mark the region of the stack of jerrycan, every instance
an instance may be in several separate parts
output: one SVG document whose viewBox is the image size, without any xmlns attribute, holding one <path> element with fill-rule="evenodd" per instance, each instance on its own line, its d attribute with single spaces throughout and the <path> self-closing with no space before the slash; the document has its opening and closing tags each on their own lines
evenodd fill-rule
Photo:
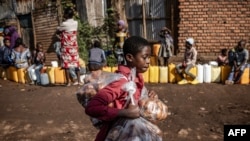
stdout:
<svg viewBox="0 0 250 141">
<path fill-rule="evenodd" d="M 250 76 L 249 69 L 249 64 L 245 69 L 242 75 L 240 82 L 240 84 L 249 84 L 249 74 Z"/>
</svg>

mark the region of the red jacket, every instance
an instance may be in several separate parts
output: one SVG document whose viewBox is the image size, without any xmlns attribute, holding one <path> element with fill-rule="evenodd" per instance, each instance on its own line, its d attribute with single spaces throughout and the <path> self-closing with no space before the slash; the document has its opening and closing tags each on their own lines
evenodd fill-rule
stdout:
<svg viewBox="0 0 250 141">
<path fill-rule="evenodd" d="M 92 98 L 85 109 L 86 114 L 87 114 L 92 117 L 98 118 L 100 120 L 104 121 L 104 123 L 97 136 L 95 140 L 96 141 L 104 141 L 110 128 L 112 125 L 112 121 L 114 121 L 117 117 L 118 111 L 123 107 L 126 102 L 127 92 L 123 91 L 121 88 L 128 80 L 124 78 L 120 79 L 120 80 L 113 82 L 102 89 Z M 140 97 L 142 88 L 143 88 L 144 84 L 144 82 L 141 74 L 137 74 L 137 75 L 134 81 L 136 82 L 137 88 L 136 92 L 134 95 L 135 101 L 138 101 Z M 128 77 L 131 71 L 128 67 L 120 65 L 117 72 L 122 74 L 126 77 Z M 110 103 L 114 103 L 114 107 L 109 107 L 108 104 Z"/>
</svg>

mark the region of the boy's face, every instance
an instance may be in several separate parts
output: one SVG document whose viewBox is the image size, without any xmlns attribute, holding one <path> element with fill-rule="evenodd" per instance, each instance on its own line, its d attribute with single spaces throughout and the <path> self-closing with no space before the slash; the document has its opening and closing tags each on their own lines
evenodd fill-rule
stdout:
<svg viewBox="0 0 250 141">
<path fill-rule="evenodd" d="M 5 44 L 6 47 L 9 47 L 10 45 L 10 40 L 6 40 L 4 44 Z"/>
<path fill-rule="evenodd" d="M 39 50 L 37 51 L 43 51 L 43 46 L 42 45 L 38 45 L 37 49 Z"/>
<path fill-rule="evenodd" d="M 138 73 L 142 73 L 146 72 L 149 67 L 150 61 L 151 52 L 151 48 L 149 46 L 145 46 L 141 51 L 142 52 L 137 53 L 136 56 L 133 57 L 133 61 L 132 62 L 134 63 L 134 67 L 135 66 Z"/>
<path fill-rule="evenodd" d="M 190 49 L 192 46 L 189 42 L 186 42 L 185 44 L 186 48 Z"/>
</svg>

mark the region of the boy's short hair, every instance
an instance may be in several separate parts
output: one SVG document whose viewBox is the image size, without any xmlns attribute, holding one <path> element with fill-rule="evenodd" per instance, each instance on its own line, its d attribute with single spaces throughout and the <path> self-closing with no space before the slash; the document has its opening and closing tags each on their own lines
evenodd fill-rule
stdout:
<svg viewBox="0 0 250 141">
<path fill-rule="evenodd" d="M 149 46 L 150 48 L 150 43 L 145 39 L 139 36 L 133 36 L 129 37 L 129 38 L 125 40 L 123 47 L 123 52 L 125 57 L 128 54 L 132 54 L 134 56 L 142 50 L 145 46 Z"/>
<path fill-rule="evenodd" d="M 100 49 L 101 45 L 100 41 L 96 40 L 95 40 L 93 45 L 95 46 L 93 47 L 99 47 Z"/>
<path fill-rule="evenodd" d="M 221 49 L 221 53 L 223 54 L 227 53 L 227 49 L 226 48 L 222 48 L 224 49 Z"/>
</svg>

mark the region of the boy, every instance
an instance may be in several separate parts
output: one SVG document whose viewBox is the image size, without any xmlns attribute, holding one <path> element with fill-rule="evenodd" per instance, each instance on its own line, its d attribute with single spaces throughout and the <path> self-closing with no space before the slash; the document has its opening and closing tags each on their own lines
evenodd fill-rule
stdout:
<svg viewBox="0 0 250 141">
<path fill-rule="evenodd" d="M 28 71 L 27 69 L 31 82 L 30 84 L 35 84 L 34 80 L 35 82 L 36 80 L 36 84 L 39 85 L 41 84 L 41 74 L 40 72 L 44 65 L 46 59 L 45 54 L 45 52 L 43 50 L 43 46 L 41 42 L 38 42 L 36 46 L 36 50 L 33 52 L 32 59 L 32 63 L 33 63 L 28 69 Z M 33 74 L 34 72 L 35 74 Z M 35 77 L 33 76 L 35 75 Z"/>
<path fill-rule="evenodd" d="M 198 84 L 198 79 L 197 81 L 196 76 L 189 72 L 191 68 L 195 66 L 197 58 L 197 52 L 194 46 L 194 40 L 193 38 L 190 38 L 186 39 L 185 47 L 186 45 L 186 47 L 184 55 L 184 61 L 180 64 L 179 64 L 176 66 L 177 72 L 181 77 L 183 79 L 177 83 L 181 85 L 183 84 L 187 84 L 188 83 L 186 79 L 185 78 L 183 73 L 187 74 L 186 75 L 190 76 L 193 80 L 192 82 L 191 80 L 191 84 Z M 184 72 L 183 71 L 182 69 L 184 69 Z"/>
<path fill-rule="evenodd" d="M 132 68 L 136 68 L 136 75 L 134 80 L 136 87 L 134 95 L 134 99 L 138 102 L 141 95 L 141 92 L 144 86 L 144 82 L 141 73 L 146 72 L 149 67 L 151 53 L 151 49 L 150 45 L 147 40 L 136 36 L 132 36 L 125 41 L 123 49 L 124 55 L 127 65 L 119 65 L 116 73 L 120 73 L 126 77 L 113 82 L 103 88 L 103 89 L 99 90 L 97 94 L 90 100 L 85 109 L 86 114 L 92 117 L 98 118 L 98 119 L 103 121 L 103 124 L 95 140 L 96 141 L 104 141 L 112 124 L 117 118 L 122 117 L 134 119 L 140 117 L 140 111 L 137 102 L 135 105 L 129 105 L 128 107 L 124 107 L 126 103 L 126 97 L 128 96 L 128 92 L 124 91 L 122 88 L 128 81 Z M 151 90 L 148 95 L 153 98 L 158 96 Z M 107 105 L 114 103 L 112 107 Z"/>
<path fill-rule="evenodd" d="M 249 58 L 249 53 L 247 49 L 245 48 L 247 43 L 246 40 L 241 40 L 240 42 L 239 40 L 237 47 L 235 49 L 233 61 L 233 65 L 230 73 L 228 78 L 225 82 L 225 84 L 230 85 L 234 84 L 235 83 L 239 83 L 241 77 L 244 71 L 247 66 L 247 62 Z"/>
<path fill-rule="evenodd" d="M 101 43 L 99 41 L 95 40 L 94 42 L 93 49 L 92 47 L 89 51 L 89 54 L 88 67 L 89 71 L 91 71 L 102 70 L 103 66 L 107 65 L 106 64 L 106 58 L 104 50 L 101 47 Z"/>
</svg>

